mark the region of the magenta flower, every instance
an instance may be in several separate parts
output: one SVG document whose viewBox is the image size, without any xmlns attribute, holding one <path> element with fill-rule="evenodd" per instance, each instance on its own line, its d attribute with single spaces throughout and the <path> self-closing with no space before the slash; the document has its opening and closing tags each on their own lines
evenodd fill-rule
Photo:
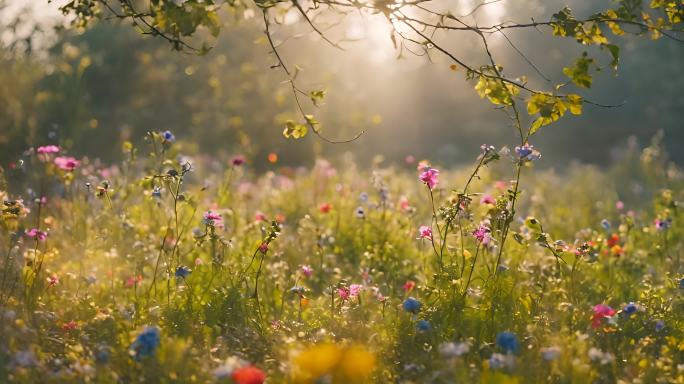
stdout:
<svg viewBox="0 0 684 384">
<path fill-rule="evenodd" d="M 419 179 L 427 185 L 430 190 L 433 190 L 436 185 L 438 184 L 438 180 L 439 170 L 433 168 L 427 167 L 427 169 L 420 174 Z"/>
<path fill-rule="evenodd" d="M 425 239 L 432 240 L 432 230 L 430 227 L 423 225 L 424 226 L 420 226 L 418 231 L 419 235 L 418 239 Z"/>
<path fill-rule="evenodd" d="M 595 329 L 599 327 L 602 319 L 607 318 L 614 316 L 617 312 L 609 306 L 605 304 L 598 304 L 593 307 L 593 311 L 594 313 L 592 317 L 592 322 L 591 326 Z"/>
<path fill-rule="evenodd" d="M 54 164 L 59 168 L 66 171 L 72 171 L 81 163 L 73 157 L 67 156 L 59 156 L 54 159 Z"/>
<path fill-rule="evenodd" d="M 45 240 L 47 236 L 47 232 L 41 231 L 36 228 L 31 229 L 25 233 L 27 237 L 35 238 L 40 241 L 44 241 Z"/>
<path fill-rule="evenodd" d="M 211 226 L 221 227 L 222 225 L 222 218 L 220 214 L 212 212 L 213 211 L 209 210 L 208 211 L 204 213 L 202 222 L 206 225 Z"/>
<path fill-rule="evenodd" d="M 302 274 L 307 277 L 308 277 L 312 276 L 313 272 L 313 268 L 311 266 L 307 265 L 303 265 L 301 268 Z"/>
<path fill-rule="evenodd" d="M 60 147 L 55 145 L 45 145 L 47 146 L 42 146 L 38 147 L 36 152 L 39 154 L 50 154 L 57 153 L 60 151 Z"/>
<path fill-rule="evenodd" d="M 346 287 L 340 287 L 342 288 L 338 288 L 337 292 L 341 299 L 343 300 L 347 300 L 350 296 L 350 290 Z"/>
<path fill-rule="evenodd" d="M 491 239 L 491 231 L 489 227 L 488 228 L 485 224 L 481 224 L 472 232 L 473 236 L 477 239 L 477 241 L 485 245 L 489 243 Z"/>
</svg>

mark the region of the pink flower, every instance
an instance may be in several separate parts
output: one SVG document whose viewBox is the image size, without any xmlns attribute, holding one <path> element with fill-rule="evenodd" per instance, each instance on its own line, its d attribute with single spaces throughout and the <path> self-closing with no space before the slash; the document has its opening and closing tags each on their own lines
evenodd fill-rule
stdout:
<svg viewBox="0 0 684 384">
<path fill-rule="evenodd" d="M 27 237 L 35 238 L 40 241 L 44 241 L 45 240 L 47 236 L 47 232 L 41 231 L 36 228 L 31 229 L 25 233 Z"/>
<path fill-rule="evenodd" d="M 143 278 L 142 275 L 137 275 L 139 276 L 131 276 L 126 280 L 125 285 L 128 289 L 129 288 L 136 286 L 138 283 L 142 282 Z"/>
<path fill-rule="evenodd" d="M 212 212 L 213 211 L 209 210 L 203 214 L 203 222 L 205 225 L 212 226 L 221 227 L 222 225 L 222 218 L 220 214 Z"/>
<path fill-rule="evenodd" d="M 617 312 L 609 306 L 605 304 L 598 304 L 593 307 L 593 311 L 594 313 L 592 317 L 592 322 L 591 326 L 595 329 L 599 327 L 602 319 L 607 318 L 614 316 Z"/>
<path fill-rule="evenodd" d="M 263 212 L 259 211 L 258 210 L 255 214 L 255 221 L 259 222 L 266 221 L 267 221 L 267 217 L 266 216 Z"/>
<path fill-rule="evenodd" d="M 415 288 L 416 284 L 415 282 L 411 280 L 407 280 L 403 286 L 404 291 L 407 293 L 409 293 Z"/>
<path fill-rule="evenodd" d="M 431 168 L 428 161 L 426 160 L 422 160 L 418 163 L 417 168 L 417 169 L 419 172 L 423 172 Z"/>
<path fill-rule="evenodd" d="M 301 268 L 302 274 L 307 277 L 308 277 L 312 276 L 313 272 L 313 268 L 311 266 L 307 265 L 303 265 Z"/>
<path fill-rule="evenodd" d="M 428 167 L 426 170 L 421 173 L 419 177 L 421 181 L 425 183 L 431 191 L 438 184 L 438 180 L 439 170 L 432 168 Z"/>
<path fill-rule="evenodd" d="M 480 224 L 472 233 L 475 238 L 481 243 L 486 245 L 487 244 L 488 244 L 491 239 L 491 231 L 489 227 L 488 227 L 484 224 Z"/>
<path fill-rule="evenodd" d="M 494 199 L 491 195 L 487 194 L 486 194 L 484 195 L 483 195 L 480 201 L 481 204 L 496 205 L 496 199 Z"/>
<path fill-rule="evenodd" d="M 349 296 L 353 298 L 353 297 L 357 297 L 361 292 L 363 288 L 363 286 L 359 284 L 351 284 L 349 288 Z"/>
<path fill-rule="evenodd" d="M 259 247 L 258 249 L 261 253 L 265 254 L 268 251 L 269 247 L 267 242 L 262 242 Z"/>
<path fill-rule="evenodd" d="M 57 153 L 60 151 L 60 147 L 55 145 L 48 145 L 44 146 L 41 146 L 37 148 L 37 153 L 40 154 L 50 154 Z"/>
<path fill-rule="evenodd" d="M 406 212 L 409 211 L 410 207 L 410 205 L 408 199 L 404 196 L 402 196 L 399 201 L 399 205 L 402 212 Z"/>
<path fill-rule="evenodd" d="M 73 157 L 67 156 L 59 156 L 54 159 L 54 164 L 61 169 L 67 171 L 72 171 L 81 163 Z"/>
<path fill-rule="evenodd" d="M 338 294 L 342 300 L 346 300 L 349 298 L 350 294 L 350 290 L 346 287 L 340 287 L 342 288 L 338 288 L 337 292 Z"/>
<path fill-rule="evenodd" d="M 46 278 L 47 284 L 48 282 L 48 287 L 52 287 L 57 285 L 59 282 L 59 278 L 56 274 L 52 274 L 52 275 Z"/>
<path fill-rule="evenodd" d="M 425 239 L 432 240 L 432 230 L 430 227 L 423 225 L 424 226 L 420 226 L 418 231 L 419 235 L 418 239 Z"/>
<path fill-rule="evenodd" d="M 617 201 L 616 204 L 616 209 L 619 210 L 623 210 L 624 208 L 624 203 L 621 201 Z"/>
<path fill-rule="evenodd" d="M 407 165 L 411 165 L 415 163 L 415 157 L 411 155 L 407 155 L 405 158 L 405 162 Z"/>
</svg>

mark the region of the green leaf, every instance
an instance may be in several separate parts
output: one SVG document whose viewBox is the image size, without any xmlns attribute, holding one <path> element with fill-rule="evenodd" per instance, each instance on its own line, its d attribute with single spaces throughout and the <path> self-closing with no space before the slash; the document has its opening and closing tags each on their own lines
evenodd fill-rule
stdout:
<svg viewBox="0 0 684 384">
<path fill-rule="evenodd" d="M 586 51 L 575 63 L 574 67 L 567 67 L 563 69 L 563 73 L 575 84 L 583 88 L 587 88 L 591 87 L 592 83 L 592 77 L 589 73 L 589 66 L 593 63 L 593 59 L 587 57 Z"/>
<path fill-rule="evenodd" d="M 286 121 L 286 126 L 283 132 L 283 137 L 288 138 L 299 139 L 304 137 L 308 133 L 308 129 L 306 125 L 295 122 L 291 120 Z"/>
<path fill-rule="evenodd" d="M 619 59 L 620 50 L 619 46 L 611 44 L 604 44 L 603 47 L 607 49 L 611 55 L 612 56 L 612 60 L 610 64 L 613 68 L 615 70 L 617 70 Z"/>
</svg>

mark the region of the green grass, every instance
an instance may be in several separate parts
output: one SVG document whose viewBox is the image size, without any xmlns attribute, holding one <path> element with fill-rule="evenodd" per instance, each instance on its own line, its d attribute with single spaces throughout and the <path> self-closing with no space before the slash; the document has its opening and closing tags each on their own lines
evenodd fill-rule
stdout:
<svg viewBox="0 0 684 384">
<path fill-rule="evenodd" d="M 0 192 L 5 203 L 0 234 L 2 256 L 0 382 L 206 382 L 216 380 L 216 368 L 254 365 L 266 374 L 267 382 L 404 383 L 502 382 L 611 383 L 676 383 L 684 381 L 682 238 L 684 233 L 677 202 L 684 197 L 682 172 L 668 162 L 657 145 L 626 155 L 609 169 L 575 165 L 559 174 L 513 158 L 511 153 L 473 155 L 473 164 L 457 169 L 440 166 L 439 184 L 432 192 L 419 179 L 415 164 L 401 167 L 347 163 L 336 169 L 322 158 L 311 168 L 272 167 L 272 171 L 256 174 L 247 165 L 215 164 L 197 155 L 187 173 L 178 154 L 188 147 L 185 143 L 164 143 L 158 134 L 151 134 L 146 148 L 124 148 L 126 160 L 112 168 L 84 158 L 73 171 L 60 169 L 50 160 L 28 153 L 18 167 L 4 169 Z M 132 343 L 146 326 L 159 327 L 160 345 L 145 356 L 133 353 Z M 515 333 L 520 348 L 509 351 L 495 341 L 503 330 Z M 592 328 L 593 306 L 606 303 L 616 311 L 614 316 L 598 318 Z M 491 231 L 489 244 L 482 244 L 471 233 L 483 222 Z M 409 295 L 423 304 L 417 313 L 406 312 L 401 305 Z M 343 299 L 339 294 L 353 284 L 362 285 L 360 295 Z M 201 219 L 207 210 L 221 215 L 221 224 L 209 225 Z M 432 226 L 433 240 L 416 238 L 421 225 Z M 25 235 L 32 227 L 49 233 L 44 241 Z M 174 275 L 181 265 L 193 271 L 185 278 Z M 448 352 L 452 344 L 468 347 L 465 353 Z M 494 197 L 496 204 L 480 203 L 484 193 Z M 624 308 L 633 301 L 637 312 L 628 316 Z M 428 321 L 427 331 L 416 328 L 420 320 Z M 27 211 L 8 201 L 22 199 Z M 655 219 L 667 223 L 665 230 L 656 228 Z M 550 351 L 560 352 L 553 360 L 543 358 Z M 37 196 L 47 196 L 45 205 L 34 202 Z M 306 265 L 314 270 L 308 277 L 301 268 Z M 520 169 L 518 188 L 512 182 Z"/>
</svg>

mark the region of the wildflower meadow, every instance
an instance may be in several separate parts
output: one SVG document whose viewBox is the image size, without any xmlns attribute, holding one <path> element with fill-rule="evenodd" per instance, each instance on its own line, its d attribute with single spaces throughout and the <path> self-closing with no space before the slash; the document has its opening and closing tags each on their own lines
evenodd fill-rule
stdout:
<svg viewBox="0 0 684 384">
<path fill-rule="evenodd" d="M 239 383 L 305 382 L 678 382 L 682 380 L 684 279 L 680 269 L 683 231 L 678 206 L 684 180 L 680 169 L 668 165 L 659 143 L 627 153 L 623 161 L 607 170 L 578 165 L 563 176 L 534 168 L 544 157 L 531 146 L 499 149 L 488 146 L 473 149 L 473 166 L 453 171 L 424 161 L 396 166 L 369 165 L 366 172 L 347 166 L 339 169 L 320 157 L 313 167 L 280 167 L 258 174 L 239 153 L 225 164 L 212 164 L 210 159 L 183 157 L 184 142 L 169 132 L 150 132 L 143 147 L 123 146 L 124 162 L 108 165 L 86 158 L 75 159 L 55 144 L 28 149 L 2 176 L 2 376 L 12 382 L 207 382 L 215 380 Z M 639 185 L 647 199 L 621 193 L 623 185 Z M 515 167 L 520 167 L 520 181 L 507 178 Z"/>
<path fill-rule="evenodd" d="M 0 383 L 229 383 L 233 384 L 494 383 L 684 383 L 684 187 L 681 78 L 683 1 L 670 0 L 569 1 L 573 6 L 533 0 L 508 1 L 256 0 L 91 0 L 27 2 L 0 0 Z"/>
</svg>

